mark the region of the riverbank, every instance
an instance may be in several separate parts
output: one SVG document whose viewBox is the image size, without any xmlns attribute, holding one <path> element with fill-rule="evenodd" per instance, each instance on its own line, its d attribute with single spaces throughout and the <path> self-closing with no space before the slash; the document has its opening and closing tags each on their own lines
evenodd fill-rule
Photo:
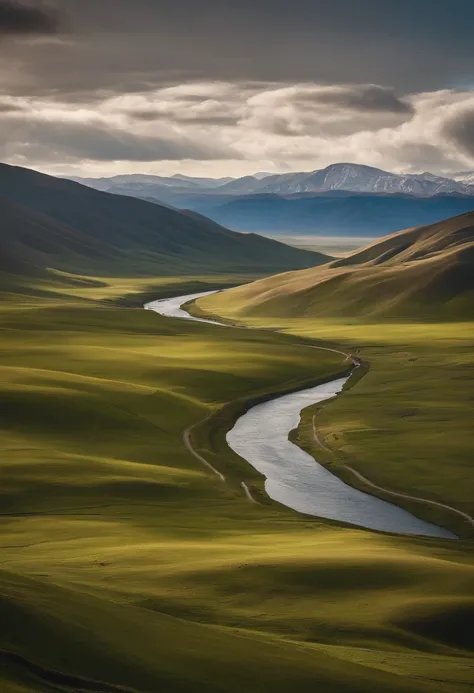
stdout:
<svg viewBox="0 0 474 693">
<path fill-rule="evenodd" d="M 323 407 L 318 415 L 318 430 L 321 440 L 334 454 L 330 461 L 318 450 L 313 450 L 314 454 L 347 482 L 364 490 L 350 472 L 346 474 L 342 466 L 346 463 L 378 486 L 446 504 L 474 517 L 474 480 L 472 473 L 472 450 L 474 446 L 474 431 L 470 423 L 474 377 L 474 339 L 471 325 L 452 323 L 360 323 L 340 320 L 292 319 L 245 319 L 226 310 L 223 295 L 199 300 L 199 309 L 212 316 L 223 313 L 225 319 L 260 328 L 273 329 L 280 328 L 288 335 L 304 340 L 326 340 L 362 359 L 363 364 L 370 362 L 371 369 L 354 388 L 355 379 L 349 382 L 344 396 Z M 469 525 L 456 519 L 453 514 L 440 508 L 412 505 L 400 499 L 400 503 L 429 521 L 448 527 L 461 536 L 472 536 Z M 312 435 L 309 423 L 301 439 L 309 442 Z"/>
<path fill-rule="evenodd" d="M 350 381 L 350 375 L 362 369 L 360 360 L 336 348 L 304 344 L 303 346 L 338 355 L 352 364 L 345 376 L 302 390 L 298 388 L 280 396 L 270 393 L 264 393 L 261 399 L 255 398 L 253 404 L 244 408 L 233 420 L 233 425 L 229 428 L 224 418 L 223 431 L 227 445 L 238 455 L 264 476 L 265 491 L 273 499 L 303 514 L 349 523 L 381 531 L 417 534 L 453 539 L 458 537 L 443 528 L 423 521 L 396 506 L 360 492 L 326 471 L 316 460 L 312 461 L 304 451 L 297 448 L 288 440 L 295 424 L 299 420 L 300 412 L 308 403 L 323 402 L 333 399 Z M 192 307 L 195 301 L 216 294 L 212 291 L 151 302 L 144 307 L 167 317 L 214 324 L 229 329 L 229 325 L 210 318 L 196 317 L 183 306 Z M 185 443 L 199 460 L 225 481 L 225 476 L 199 452 L 193 446 L 189 437 L 194 427 L 184 432 Z M 240 480 L 238 484 L 249 496 L 247 485 Z M 204 426 L 216 416 L 211 415 L 204 422 Z M 235 463 L 230 475 L 236 477 Z M 224 444 L 224 451 L 224 458 L 228 457 Z M 215 462 L 222 466 L 222 459 Z M 288 386 L 284 384 L 282 389 L 287 390 Z"/>
<path fill-rule="evenodd" d="M 338 350 L 312 345 L 289 339 L 284 335 L 263 333 L 263 338 L 276 340 L 284 351 L 290 347 L 296 351 L 309 346 L 318 350 L 317 360 L 308 353 L 310 366 L 310 374 L 300 375 L 295 379 L 286 380 L 270 387 L 249 390 L 244 396 L 226 403 L 212 412 L 202 421 L 196 422 L 184 432 L 185 444 L 192 449 L 193 453 L 219 477 L 241 492 L 243 481 L 252 488 L 252 493 L 264 500 L 263 477 L 245 460 L 235 454 L 226 442 L 226 436 L 239 417 L 256 405 L 272 400 L 277 397 L 320 385 L 342 377 L 347 377 L 353 372 L 353 364 L 348 362 L 348 355 Z M 188 309 L 193 306 L 197 296 L 184 296 L 150 302 L 145 308 L 167 317 L 205 324 L 219 324 L 217 320 L 194 316 Z M 225 336 L 230 338 L 235 330 Z M 234 327 L 229 324 L 222 327 Z"/>
</svg>

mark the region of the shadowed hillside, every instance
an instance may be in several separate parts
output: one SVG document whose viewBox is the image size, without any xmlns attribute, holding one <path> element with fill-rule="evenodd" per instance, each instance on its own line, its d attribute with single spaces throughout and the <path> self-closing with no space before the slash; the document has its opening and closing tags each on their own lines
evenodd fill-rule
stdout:
<svg viewBox="0 0 474 693">
<path fill-rule="evenodd" d="M 3 269 L 15 272 L 47 267 L 85 273 L 90 272 L 105 274 L 173 274 L 208 271 L 222 272 L 239 271 L 274 272 L 289 268 L 310 267 L 325 261 L 327 257 L 300 250 L 257 236 L 232 232 L 203 217 L 183 213 L 141 200 L 100 192 L 70 181 L 62 180 L 25 169 L 0 164 L 0 247 L 5 248 L 2 261 Z"/>
<path fill-rule="evenodd" d="M 44 268 L 54 267 L 69 269 L 82 266 L 92 261 L 108 263 L 114 260 L 113 248 L 71 227 L 56 221 L 47 215 L 37 213 L 0 197 L 0 246 L 1 250 L 0 271 L 37 276 L 44 274 Z"/>
<path fill-rule="evenodd" d="M 216 307 L 219 301 L 235 314 L 276 317 L 303 316 L 361 316 L 370 318 L 389 317 L 419 317 L 451 319 L 469 319 L 474 317 L 474 212 L 435 224 L 402 231 L 349 256 L 312 270 L 284 274 L 231 290 L 214 300 Z"/>
</svg>

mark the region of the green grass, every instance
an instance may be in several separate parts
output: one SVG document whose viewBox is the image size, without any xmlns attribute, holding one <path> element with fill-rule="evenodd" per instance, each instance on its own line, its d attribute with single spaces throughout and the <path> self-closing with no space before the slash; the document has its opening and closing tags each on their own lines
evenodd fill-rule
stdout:
<svg viewBox="0 0 474 693">
<path fill-rule="evenodd" d="M 335 457 L 330 459 L 313 445 L 312 450 L 321 460 L 331 464 L 336 472 L 344 475 L 342 464 L 349 464 L 376 484 L 397 492 L 406 493 L 445 503 L 473 515 L 474 481 L 472 474 L 472 451 L 474 447 L 474 432 L 470 423 L 474 388 L 474 332 L 472 323 L 398 323 L 394 322 L 376 323 L 308 318 L 245 318 L 225 292 L 198 300 L 199 307 L 213 314 L 221 314 L 224 318 L 244 321 L 249 325 L 275 328 L 279 326 L 286 332 L 306 338 L 319 339 L 341 346 L 370 364 L 367 374 L 341 397 L 324 407 L 310 408 L 303 418 L 304 426 L 300 438 L 307 448 L 312 437 L 312 416 L 317 412 L 316 424 L 320 441 L 334 452 Z M 442 510 L 421 506 L 416 511 L 429 519 L 437 520 L 464 533 L 470 528 Z"/>
<path fill-rule="evenodd" d="M 134 293 L 137 303 L 144 288 L 124 279 L 123 283 L 61 289 L 57 297 L 26 296 L 0 303 L 2 472 L 2 560 L 0 576 L 2 693 L 32 693 L 61 689 L 115 691 L 117 685 L 145 693 L 168 692 L 329 691 L 337 693 L 468 692 L 473 680 L 468 657 L 474 643 L 459 638 L 459 612 L 472 613 L 474 569 L 469 543 L 381 535 L 301 516 L 274 503 L 250 504 L 236 482 L 253 476 L 251 470 L 224 447 L 221 426 L 198 427 L 195 440 L 211 462 L 233 476 L 229 485 L 221 482 L 188 453 L 182 442 L 182 430 L 212 414 L 211 422 L 234 415 L 240 403 L 306 380 L 327 377 L 344 367 L 337 355 L 315 354 L 284 334 L 219 329 L 211 325 L 181 322 L 110 302 L 120 295 Z"/>
</svg>

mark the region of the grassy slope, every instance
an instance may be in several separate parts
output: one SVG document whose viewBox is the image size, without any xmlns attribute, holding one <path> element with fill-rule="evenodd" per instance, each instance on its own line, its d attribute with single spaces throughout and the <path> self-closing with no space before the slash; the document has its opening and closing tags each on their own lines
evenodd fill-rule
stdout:
<svg viewBox="0 0 474 693">
<path fill-rule="evenodd" d="M 471 322 L 424 323 L 404 322 L 373 323 L 319 318 L 278 318 L 248 317 L 236 306 L 234 290 L 199 300 L 198 305 L 207 312 L 256 326 L 279 327 L 293 334 L 335 342 L 370 363 L 370 370 L 360 382 L 343 396 L 321 410 L 317 418 L 319 437 L 337 456 L 330 461 L 341 472 L 341 465 L 348 463 L 375 483 L 390 489 L 447 503 L 473 515 L 474 481 L 472 474 L 472 450 L 474 446 L 474 434 L 470 423 L 474 383 L 474 330 Z M 420 514 L 462 530 L 457 521 L 443 512 L 419 506 Z M 308 445 L 311 431 L 308 426 L 304 438 Z M 324 459 L 319 450 L 318 457 Z"/>
<path fill-rule="evenodd" d="M 380 486 L 450 504 L 473 516 L 474 481 L 472 475 L 472 454 L 474 435 L 470 424 L 474 383 L 474 332 L 472 323 L 474 302 L 474 217 L 472 213 L 437 224 L 401 232 L 320 269 L 288 273 L 249 284 L 198 302 L 203 309 L 232 319 L 247 320 L 255 325 L 282 326 L 293 333 L 334 340 L 351 350 L 356 349 L 371 365 L 370 372 L 358 385 L 318 416 L 317 424 L 320 440 L 336 454 L 330 461 L 341 475 L 354 482 L 354 477 L 345 471 L 344 465 L 348 464 Z M 443 510 L 419 506 L 421 513 L 435 520 L 453 522 Z M 312 428 L 309 424 L 310 411 L 300 437 L 303 444 L 311 447 Z"/>
<path fill-rule="evenodd" d="M 210 476 L 182 446 L 181 431 L 225 402 L 302 377 L 333 372 L 341 367 L 335 355 L 317 356 L 276 334 L 227 331 L 204 324 L 179 323 L 147 312 L 110 306 L 109 299 L 125 287 L 98 285 L 64 287 L 63 293 L 7 299 L 1 303 L 2 408 L 2 614 L 3 688 L 8 693 L 26 693 L 64 688 L 112 691 L 117 684 L 139 691 L 248 691 L 329 690 L 336 692 L 468 691 L 472 675 L 466 655 L 471 643 L 458 626 L 461 607 L 469 615 L 474 575 L 472 561 L 462 544 L 378 535 L 304 518 L 275 505 L 248 504 L 242 493 Z M 138 291 L 135 281 L 124 285 Z"/>
<path fill-rule="evenodd" d="M 474 319 L 474 212 L 433 225 L 407 230 L 383 239 L 365 249 L 321 267 L 278 275 L 235 289 L 226 299 L 227 306 L 235 314 L 244 316 L 281 317 L 335 317 L 377 319 L 396 318 L 400 319 L 469 320 Z"/>
</svg>

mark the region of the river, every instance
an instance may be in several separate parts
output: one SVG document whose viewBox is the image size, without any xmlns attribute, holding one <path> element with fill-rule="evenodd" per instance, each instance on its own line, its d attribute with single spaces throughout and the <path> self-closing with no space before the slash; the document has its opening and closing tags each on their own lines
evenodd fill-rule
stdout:
<svg viewBox="0 0 474 693">
<path fill-rule="evenodd" d="M 298 426 L 301 410 L 312 404 L 330 399 L 340 393 L 348 377 L 293 393 L 284 395 L 254 406 L 238 419 L 226 437 L 228 445 L 265 477 L 265 488 L 268 495 L 276 501 L 303 514 L 335 520 L 375 530 L 453 539 L 458 538 L 450 531 L 423 520 L 395 505 L 353 488 L 316 461 L 313 457 L 288 440 L 289 433 Z M 165 316 L 191 320 L 225 326 L 217 321 L 193 317 L 182 308 L 185 303 L 215 292 L 209 291 L 155 301 L 147 304 L 146 308 Z"/>
</svg>

